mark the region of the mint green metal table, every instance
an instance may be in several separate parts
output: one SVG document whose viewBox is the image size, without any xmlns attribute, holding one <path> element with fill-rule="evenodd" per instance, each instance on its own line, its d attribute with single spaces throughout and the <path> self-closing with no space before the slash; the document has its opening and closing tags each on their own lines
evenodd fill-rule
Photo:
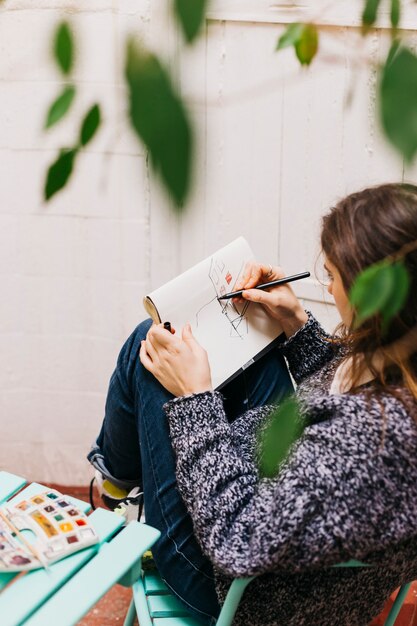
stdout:
<svg viewBox="0 0 417 626">
<path fill-rule="evenodd" d="M 37 570 L 20 575 L 10 574 L 0 574 L 0 626 L 52 626 L 56 624 L 63 626 L 74 626 L 116 582 L 130 587 L 141 576 L 141 556 L 155 542 L 159 535 L 159 531 L 134 521 L 118 533 L 124 520 L 113 512 L 98 508 L 90 517 L 100 537 L 99 544 L 76 553 L 52 565 L 48 571 Z M 10 499 L 17 501 L 34 495 L 46 487 L 35 483 L 25 486 L 26 482 L 23 478 L 4 472 L 0 472 L 0 504 Z M 85 512 L 89 511 L 90 507 L 87 503 L 71 498 L 73 502 Z"/>
<path fill-rule="evenodd" d="M 52 565 L 48 571 L 38 570 L 19 575 L 11 574 L 0 574 L 0 626 L 75 626 L 79 621 L 114 584 L 118 583 L 132 588 L 133 598 L 123 626 L 132 626 L 137 614 L 141 626 L 201 626 L 200 622 L 192 616 L 171 593 L 156 571 L 142 571 L 142 556 L 153 545 L 160 535 L 159 531 L 147 525 L 133 522 L 121 530 L 123 518 L 107 510 L 97 509 L 89 517 L 100 537 L 99 544 L 76 553 Z M 25 479 L 9 473 L 0 471 L 0 505 L 6 501 L 18 501 L 30 497 L 43 490 L 45 486 L 35 483 L 27 485 Z M 216 626 L 230 626 L 245 588 L 252 581 L 253 577 L 233 581 Z M 409 587 L 409 583 L 401 588 L 384 626 L 393 626 Z M 75 505 L 87 513 L 91 507 L 87 503 L 71 498 Z M 336 567 L 363 567 L 368 565 L 354 561 L 349 561 Z"/>
</svg>

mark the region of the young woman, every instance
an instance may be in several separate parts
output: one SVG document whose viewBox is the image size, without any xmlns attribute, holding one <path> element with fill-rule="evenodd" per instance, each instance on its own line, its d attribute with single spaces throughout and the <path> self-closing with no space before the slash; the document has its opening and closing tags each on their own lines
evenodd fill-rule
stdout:
<svg viewBox="0 0 417 626">
<path fill-rule="evenodd" d="M 398 585 L 417 577 L 417 294 L 417 252 L 411 244 L 417 241 L 417 187 L 393 184 L 367 189 L 341 200 L 323 219 L 321 240 L 331 293 L 343 322 L 337 337 L 329 338 L 311 314 L 306 313 L 288 284 L 265 292 L 251 289 L 264 280 L 282 277 L 282 269 L 253 263 L 241 283 L 245 299 L 262 305 L 282 323 L 287 340 L 222 393 L 213 392 L 206 352 L 197 344 L 188 326 L 180 334 L 170 334 L 160 325 L 141 324 L 123 347 L 110 386 L 102 431 L 88 458 L 103 476 L 122 489 L 143 484 L 146 520 L 163 532 L 154 554 L 159 570 L 175 593 L 207 624 L 213 624 L 232 577 L 259 574 L 246 591 L 234 624 L 243 625 L 365 626 L 382 608 L 385 600 Z M 347 294 L 356 276 L 369 265 L 401 251 L 408 252 L 404 258 L 412 283 L 406 304 L 384 333 L 379 315 L 357 328 Z M 257 466 L 257 433 L 272 408 L 262 405 L 287 393 L 291 387 L 282 359 L 284 354 L 295 379 L 306 427 L 275 479 L 260 478 Z M 372 567 L 335 568 L 331 566 L 353 558 Z"/>
</svg>

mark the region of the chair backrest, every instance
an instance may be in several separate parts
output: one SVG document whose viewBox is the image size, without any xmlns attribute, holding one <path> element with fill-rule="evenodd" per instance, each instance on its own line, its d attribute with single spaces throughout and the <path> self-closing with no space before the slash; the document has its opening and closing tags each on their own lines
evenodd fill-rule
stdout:
<svg viewBox="0 0 417 626">
<path fill-rule="evenodd" d="M 242 596 L 247 587 L 256 576 L 251 577 L 236 579 L 233 582 L 229 590 L 215 626 L 231 626 Z M 396 620 L 406 597 L 411 584 L 411 582 L 400 587 L 392 607 L 383 626 L 394 626 Z M 364 563 L 356 560 L 349 560 L 349 561 L 337 564 L 331 567 L 338 568 L 344 568 L 373 567 L 373 565 Z"/>
<path fill-rule="evenodd" d="M 216 626 L 229 626 L 232 622 L 243 594 L 246 588 L 255 577 L 255 576 L 252 577 L 235 579 L 232 583 L 227 595 L 216 624 Z"/>
</svg>

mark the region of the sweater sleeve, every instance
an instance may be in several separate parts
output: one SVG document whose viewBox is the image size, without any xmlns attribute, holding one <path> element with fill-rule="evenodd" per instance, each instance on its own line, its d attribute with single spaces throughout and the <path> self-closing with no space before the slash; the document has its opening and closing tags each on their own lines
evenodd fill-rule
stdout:
<svg viewBox="0 0 417 626">
<path fill-rule="evenodd" d="M 230 425 L 230 434 L 235 450 L 249 463 L 251 463 L 258 476 L 258 468 L 256 444 L 257 444 L 257 434 L 261 426 L 265 423 L 268 416 L 276 407 L 267 405 L 259 408 L 249 410 L 235 420 Z"/>
<path fill-rule="evenodd" d="M 392 476 L 404 476 L 404 467 L 400 472 L 391 457 L 387 466 L 391 475 L 385 478 L 378 451 L 381 440 L 381 428 L 367 444 L 352 443 L 353 433 L 348 432 L 350 420 L 344 420 L 341 428 L 334 419 L 307 427 L 277 479 L 258 479 L 252 464 L 240 452 L 233 440 L 231 428 L 226 419 L 220 394 L 207 392 L 169 402 L 165 407 L 169 419 L 173 446 L 176 452 L 178 487 L 193 520 L 196 535 L 204 551 L 216 566 L 230 576 L 244 576 L 273 571 L 299 572 L 311 567 L 332 565 L 352 558 L 362 560 L 369 553 L 393 541 L 391 519 L 386 513 L 392 509 L 392 499 L 402 487 Z M 402 540 L 401 529 L 395 529 L 394 541 Z M 410 489 L 415 490 L 412 486 L 415 474 L 410 473 Z M 413 516 L 417 515 L 417 506 L 413 504 Z M 377 423 L 382 423 L 376 407 Z M 359 428 L 354 419 L 351 428 Z"/>
<path fill-rule="evenodd" d="M 306 323 L 293 335 L 286 341 L 278 346 L 288 361 L 289 367 L 295 381 L 299 383 L 319 370 L 336 356 L 340 350 L 339 346 L 331 340 L 331 336 L 326 332 L 312 314 L 307 311 L 308 319 Z"/>
</svg>

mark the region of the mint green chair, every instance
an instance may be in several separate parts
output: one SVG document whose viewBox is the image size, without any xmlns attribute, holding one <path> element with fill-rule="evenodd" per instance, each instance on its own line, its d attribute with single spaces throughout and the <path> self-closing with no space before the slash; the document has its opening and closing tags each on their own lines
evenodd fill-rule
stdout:
<svg viewBox="0 0 417 626">
<path fill-rule="evenodd" d="M 0 626 L 47 626 L 58 623 L 62 626 L 75 626 L 79 621 L 114 584 L 118 583 L 132 588 L 133 598 L 123 626 L 132 626 L 137 614 L 141 626 L 201 626 L 200 621 L 193 617 L 171 593 L 156 571 L 142 571 L 142 556 L 159 538 L 159 531 L 147 525 L 133 522 L 121 530 L 123 519 L 114 513 L 103 509 L 96 509 L 90 517 L 100 537 L 99 544 L 74 554 L 54 564 L 48 571 L 38 570 L 19 576 L 12 574 L 0 574 Z M 42 485 L 33 483 L 25 487 L 26 481 L 20 477 L 0 471 L 0 505 L 9 499 L 17 501 L 31 496 L 44 489 Z M 244 591 L 255 577 L 235 579 L 232 584 L 215 626 L 230 626 Z M 409 589 L 411 583 L 401 587 L 384 626 L 393 626 Z M 357 561 L 350 561 L 334 567 L 371 567 Z M 71 498 L 85 513 L 91 508 L 87 503 Z"/>
<path fill-rule="evenodd" d="M 132 626 L 137 613 L 140 626 L 201 626 L 201 622 L 190 614 L 187 610 L 171 593 L 156 571 L 143 572 L 139 580 L 133 586 L 133 599 L 123 626 Z M 231 626 L 235 614 L 244 591 L 254 577 L 235 579 L 232 584 L 215 626 Z"/>
<path fill-rule="evenodd" d="M 133 626 L 134 619 L 137 613 L 140 626 L 201 626 L 201 622 L 192 616 L 170 592 L 157 572 L 143 572 L 140 578 L 133 586 L 133 599 L 123 626 Z M 215 626 L 231 626 L 241 598 L 246 588 L 255 577 L 235 579 L 230 588 L 218 619 Z M 410 587 L 411 583 L 407 583 L 401 587 L 397 594 L 395 601 L 383 626 L 394 626 L 397 617 Z M 350 561 L 346 563 L 336 565 L 335 567 L 370 567 L 358 561 Z"/>
</svg>

